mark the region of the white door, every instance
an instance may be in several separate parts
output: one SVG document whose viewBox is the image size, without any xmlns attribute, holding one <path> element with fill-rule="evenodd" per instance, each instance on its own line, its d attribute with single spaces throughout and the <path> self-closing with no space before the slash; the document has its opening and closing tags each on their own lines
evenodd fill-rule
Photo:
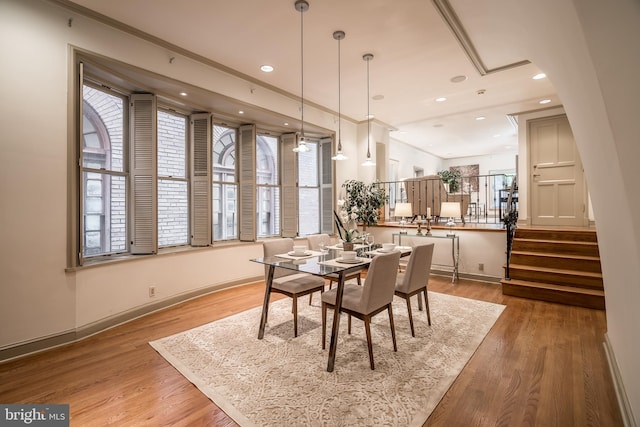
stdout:
<svg viewBox="0 0 640 427">
<path fill-rule="evenodd" d="M 586 191 L 582 165 L 568 120 L 566 115 L 528 121 L 528 136 L 530 151 L 530 178 L 531 200 L 530 199 L 532 225 L 584 226 L 588 224 L 588 218 L 586 212 Z"/>
</svg>

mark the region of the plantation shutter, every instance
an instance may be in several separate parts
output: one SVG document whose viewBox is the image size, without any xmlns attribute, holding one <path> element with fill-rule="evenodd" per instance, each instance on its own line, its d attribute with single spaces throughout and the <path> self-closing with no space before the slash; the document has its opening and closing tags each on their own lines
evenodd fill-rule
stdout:
<svg viewBox="0 0 640 427">
<path fill-rule="evenodd" d="M 281 138 L 281 166 L 282 206 L 281 212 L 282 224 L 282 237 L 294 237 L 298 235 L 298 202 L 297 171 L 297 154 L 292 150 L 296 145 L 297 134 L 291 133 L 289 134 L 283 134 Z"/>
<path fill-rule="evenodd" d="M 239 162 L 240 170 L 239 174 L 240 206 L 240 230 L 239 237 L 241 241 L 255 241 L 256 237 L 256 131 L 255 124 L 240 126 L 238 149 L 239 147 Z"/>
<path fill-rule="evenodd" d="M 84 114 L 83 110 L 84 102 L 84 62 L 78 62 L 78 87 L 79 99 L 77 100 L 78 108 L 78 115 L 76 118 L 79 128 L 79 134 L 76 149 L 79 157 L 75 177 L 78 183 L 78 197 L 73 199 L 72 203 L 77 204 L 78 208 L 79 217 L 77 218 L 79 227 L 70 229 L 70 233 L 74 233 L 72 237 L 72 243 L 71 260 L 77 254 L 77 265 L 83 265 L 84 261 L 84 248 L 85 244 L 84 233 L 85 228 L 84 215 L 84 203 L 82 202 L 85 192 L 85 186 L 82 166 L 84 163 L 83 137 L 84 133 Z M 76 264 L 72 263 L 75 267 Z"/>
<path fill-rule="evenodd" d="M 211 210 L 212 212 L 211 197 L 212 185 L 210 164 L 211 152 L 212 130 L 211 115 L 207 113 L 201 113 L 190 116 L 191 154 L 192 164 L 191 175 L 191 246 L 207 246 L 211 244 L 212 231 Z"/>
<path fill-rule="evenodd" d="M 132 254 L 148 254 L 157 252 L 157 118 L 156 97 L 151 94 L 133 94 L 130 101 L 131 189 L 131 232 L 130 249 Z"/>
<path fill-rule="evenodd" d="M 320 159 L 320 197 L 321 233 L 333 234 L 334 230 L 333 227 L 334 223 L 333 218 L 333 164 L 331 159 L 332 155 L 333 138 L 321 138 Z"/>
</svg>

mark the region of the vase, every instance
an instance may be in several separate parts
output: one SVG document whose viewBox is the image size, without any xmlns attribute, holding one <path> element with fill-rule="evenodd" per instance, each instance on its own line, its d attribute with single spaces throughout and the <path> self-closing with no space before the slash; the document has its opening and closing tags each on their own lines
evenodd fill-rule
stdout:
<svg viewBox="0 0 640 427">
<path fill-rule="evenodd" d="M 346 251 L 353 251 L 354 249 L 354 243 L 352 242 L 343 242 L 343 250 Z"/>
</svg>

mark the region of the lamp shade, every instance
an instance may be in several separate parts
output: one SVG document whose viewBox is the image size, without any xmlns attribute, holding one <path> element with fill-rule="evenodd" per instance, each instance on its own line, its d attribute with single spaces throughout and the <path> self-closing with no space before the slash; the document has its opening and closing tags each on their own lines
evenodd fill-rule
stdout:
<svg viewBox="0 0 640 427">
<path fill-rule="evenodd" d="M 395 210 L 395 214 L 393 215 L 400 217 L 408 217 L 413 216 L 412 205 L 411 203 L 396 203 Z"/>
<path fill-rule="evenodd" d="M 457 218 L 461 217 L 461 208 L 459 202 L 442 202 L 441 207 L 440 216 L 442 217 Z"/>
</svg>

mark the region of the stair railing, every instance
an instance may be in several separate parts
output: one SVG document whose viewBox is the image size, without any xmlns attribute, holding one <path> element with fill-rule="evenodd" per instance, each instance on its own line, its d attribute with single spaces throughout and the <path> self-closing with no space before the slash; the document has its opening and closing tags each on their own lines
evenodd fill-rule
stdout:
<svg viewBox="0 0 640 427">
<path fill-rule="evenodd" d="M 502 219 L 506 227 L 506 236 L 507 242 L 505 278 L 510 280 L 510 260 L 513 242 L 517 225 L 518 214 L 517 203 L 513 199 L 513 195 L 514 191 L 517 191 L 517 176 L 515 176 L 513 180 L 512 184 L 509 188 L 507 199 L 507 204 L 504 216 Z"/>
</svg>

